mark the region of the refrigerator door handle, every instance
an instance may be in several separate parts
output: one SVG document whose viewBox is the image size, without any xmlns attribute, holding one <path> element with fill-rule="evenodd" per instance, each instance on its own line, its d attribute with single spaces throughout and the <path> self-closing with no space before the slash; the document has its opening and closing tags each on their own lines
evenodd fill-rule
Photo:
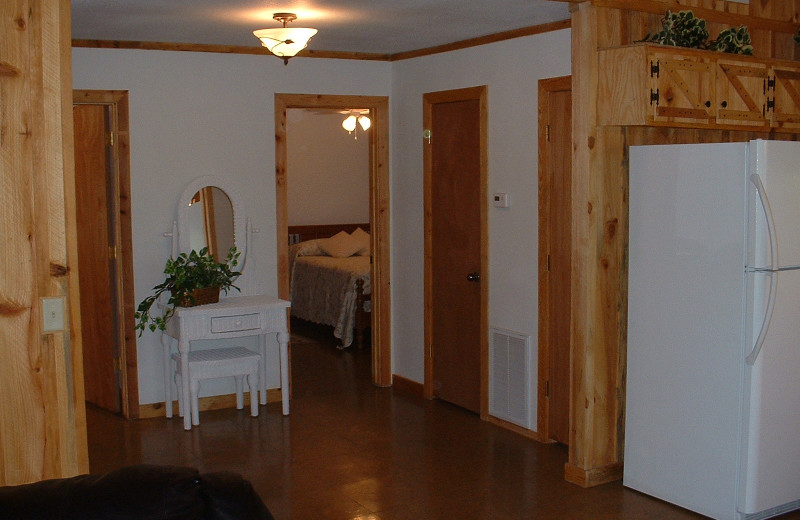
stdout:
<svg viewBox="0 0 800 520">
<path fill-rule="evenodd" d="M 754 364 L 762 348 L 766 334 L 770 324 L 775 302 L 777 290 L 777 277 L 775 277 L 775 263 L 778 256 L 777 242 L 774 235 L 775 228 L 771 208 L 760 177 L 757 173 L 750 176 L 751 182 L 755 185 L 756 191 L 764 209 L 767 232 L 771 255 L 769 268 L 763 270 L 759 269 L 758 271 L 768 275 L 770 280 L 767 307 L 762 325 L 752 350 L 746 358 L 746 362 L 749 366 Z"/>
</svg>

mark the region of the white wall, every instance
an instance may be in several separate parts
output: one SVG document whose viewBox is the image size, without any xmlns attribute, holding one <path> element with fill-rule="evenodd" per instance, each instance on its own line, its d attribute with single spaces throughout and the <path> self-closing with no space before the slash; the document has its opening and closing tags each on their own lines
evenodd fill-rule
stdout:
<svg viewBox="0 0 800 520">
<path fill-rule="evenodd" d="M 511 207 L 506 209 L 489 208 L 490 327 L 498 327 L 532 336 L 536 346 L 538 313 L 537 234 L 538 198 L 538 79 L 570 74 L 570 30 L 563 30 L 394 63 L 391 105 L 392 234 L 393 348 L 393 372 L 420 383 L 424 377 L 423 338 L 424 254 L 422 99 L 423 93 L 483 85 L 488 85 L 489 192 L 510 193 Z M 532 372 L 535 378 L 537 353 L 534 348 Z"/>
<path fill-rule="evenodd" d="M 512 201 L 509 209 L 490 208 L 490 325 L 533 336 L 536 345 L 538 308 L 537 249 L 537 171 L 538 79 L 570 74 L 570 31 L 564 30 L 393 63 L 339 60 L 295 59 L 286 67 L 273 57 L 134 50 L 74 49 L 74 87 L 81 89 L 121 89 L 130 91 L 131 150 L 135 282 L 137 302 L 149 294 L 151 287 L 161 281 L 162 266 L 169 253 L 169 241 L 161 236 L 176 217 L 176 202 L 184 187 L 196 176 L 211 174 L 222 175 L 239 185 L 247 212 L 258 229 L 249 268 L 254 290 L 277 293 L 274 169 L 274 92 L 391 96 L 391 242 L 392 250 L 393 372 L 414 381 L 423 382 L 423 249 L 422 95 L 429 92 L 488 84 L 489 136 L 489 192 L 509 192 Z M 157 336 L 147 333 L 138 342 L 140 403 L 154 403 L 164 398 Z"/>
<path fill-rule="evenodd" d="M 252 244 L 245 283 L 253 291 L 277 294 L 277 265 L 275 205 L 274 93 L 306 93 L 387 96 L 390 91 L 391 71 L 389 63 L 343 60 L 295 59 L 286 66 L 275 57 L 205 53 L 74 48 L 73 53 L 73 85 L 75 89 L 129 90 L 131 175 L 135 295 L 137 303 L 150 294 L 150 289 L 162 281 L 164 263 L 170 254 L 170 241 L 162 235 L 177 217 L 177 201 L 185 187 L 196 177 L 212 174 L 220 176 L 235 184 L 242 195 L 247 214 L 258 231 Z M 142 404 L 164 401 L 160 337 L 147 331 L 138 341 L 139 399 Z M 210 386 L 202 394 L 232 392 L 232 384 L 218 387 Z M 270 386 L 278 386 L 276 373 L 269 377 Z M 271 351 L 277 351 L 272 339 Z"/>
<path fill-rule="evenodd" d="M 323 113 L 307 109 L 287 109 L 287 178 L 288 222 L 289 226 L 298 225 L 356 223 L 369 222 L 369 139 L 359 126 L 353 135 L 342 128 L 342 122 L 347 116 L 332 109 Z"/>
</svg>

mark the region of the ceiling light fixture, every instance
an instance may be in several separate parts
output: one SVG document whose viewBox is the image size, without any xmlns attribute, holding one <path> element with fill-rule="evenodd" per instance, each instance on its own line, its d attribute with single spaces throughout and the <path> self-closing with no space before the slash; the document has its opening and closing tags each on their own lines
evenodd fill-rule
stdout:
<svg viewBox="0 0 800 520">
<path fill-rule="evenodd" d="M 287 23 L 296 19 L 298 17 L 293 13 L 273 13 L 273 19 L 283 23 L 283 28 L 262 29 L 254 31 L 253 34 L 261 40 L 263 46 L 265 47 L 276 56 L 283 59 L 285 65 L 288 65 L 288 60 L 307 47 L 309 39 L 317 33 L 317 29 L 309 28 L 291 28 L 287 27 Z"/>
<path fill-rule="evenodd" d="M 351 110 L 346 118 L 342 121 L 342 127 L 349 133 L 353 133 L 356 129 L 357 122 L 364 132 L 369 129 L 371 125 L 371 121 L 368 116 L 369 110 Z M 357 133 L 354 138 L 357 139 Z"/>
</svg>

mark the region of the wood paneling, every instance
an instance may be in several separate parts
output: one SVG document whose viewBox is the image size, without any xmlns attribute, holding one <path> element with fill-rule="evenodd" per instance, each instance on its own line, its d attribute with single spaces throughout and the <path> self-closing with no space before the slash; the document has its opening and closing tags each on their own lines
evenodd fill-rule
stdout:
<svg viewBox="0 0 800 520">
<path fill-rule="evenodd" d="M 756 55 L 768 58 L 793 58 L 797 50 L 784 43 L 796 32 L 797 0 L 760 0 L 751 4 L 753 14 L 744 6 L 718 0 L 595 0 L 578 4 L 573 10 L 572 32 L 573 102 L 573 201 L 572 366 L 571 429 L 569 459 L 565 472 L 566 479 L 586 487 L 621 478 L 624 437 L 625 374 L 627 307 L 627 148 L 631 144 L 740 141 L 761 137 L 776 139 L 795 139 L 796 135 L 719 129 L 684 128 L 635 126 L 599 127 L 597 109 L 600 98 L 621 104 L 620 113 L 630 112 L 625 100 L 608 91 L 598 92 L 598 70 L 607 65 L 599 64 L 598 51 L 608 47 L 631 44 L 643 34 L 659 29 L 659 18 L 667 8 L 674 10 L 690 8 L 699 16 L 707 19 L 714 27 L 746 24 L 755 36 Z"/>
<path fill-rule="evenodd" d="M 51 0 L 10 0 L 0 5 L 0 21 L 3 37 L 0 41 L 0 61 L 7 63 L 20 74 L 1 76 L 3 95 L 0 99 L 0 125 L 4 130 L 0 146 L 3 188 L 0 192 L 0 240 L 3 244 L 5 261 L 0 263 L 0 381 L 0 485 L 13 485 L 42 479 L 69 476 L 89 469 L 82 382 L 80 329 L 70 325 L 79 314 L 74 203 L 74 173 L 72 150 L 71 77 L 68 3 Z M 41 297 L 62 297 L 65 302 L 65 331 L 41 333 Z"/>
</svg>

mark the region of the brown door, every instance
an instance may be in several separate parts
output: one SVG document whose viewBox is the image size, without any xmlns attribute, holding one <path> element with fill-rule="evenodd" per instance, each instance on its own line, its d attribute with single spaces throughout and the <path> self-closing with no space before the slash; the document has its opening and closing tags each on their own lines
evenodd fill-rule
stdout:
<svg viewBox="0 0 800 520">
<path fill-rule="evenodd" d="M 86 401 L 116 413 L 121 412 L 121 387 L 115 361 L 119 358 L 119 325 L 117 321 L 116 246 L 113 204 L 115 191 L 113 170 L 110 165 L 107 138 L 110 134 L 108 107 L 97 104 L 74 104 L 76 196 L 78 231 L 78 251 L 79 259 L 85 390 Z"/>
<path fill-rule="evenodd" d="M 570 373 L 571 235 L 571 77 L 540 80 L 539 91 L 540 113 L 540 207 L 539 211 L 540 287 L 540 371 L 539 399 L 540 421 L 538 429 L 550 439 L 567 444 L 569 439 Z M 546 425 L 541 424 L 541 419 L 546 420 Z"/>
<path fill-rule="evenodd" d="M 482 302 L 483 287 L 482 244 L 482 207 L 486 204 L 482 176 L 482 115 L 480 94 L 486 90 L 479 90 L 465 96 L 457 91 L 455 101 L 445 96 L 430 102 L 426 127 L 430 129 L 429 158 L 429 247 L 430 335 L 432 362 L 432 395 L 475 412 L 481 413 L 482 393 Z"/>
</svg>

